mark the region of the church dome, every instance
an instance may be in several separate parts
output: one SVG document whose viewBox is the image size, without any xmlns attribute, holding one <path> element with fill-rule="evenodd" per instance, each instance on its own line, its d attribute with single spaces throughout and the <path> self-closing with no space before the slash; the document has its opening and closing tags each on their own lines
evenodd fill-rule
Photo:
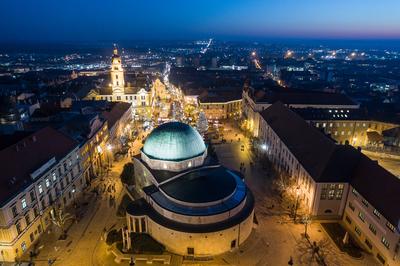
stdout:
<svg viewBox="0 0 400 266">
<path fill-rule="evenodd" d="M 170 122 L 161 125 L 152 131 L 146 140 L 142 152 L 152 159 L 168 161 L 180 161 L 190 159 L 202 155 L 206 151 L 206 147 L 202 138 L 198 132 L 190 126 L 186 124 L 178 122 Z"/>
</svg>

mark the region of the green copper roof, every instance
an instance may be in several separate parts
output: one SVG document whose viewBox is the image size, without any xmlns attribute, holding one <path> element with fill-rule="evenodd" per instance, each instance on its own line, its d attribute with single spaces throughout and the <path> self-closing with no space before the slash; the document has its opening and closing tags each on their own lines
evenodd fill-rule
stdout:
<svg viewBox="0 0 400 266">
<path fill-rule="evenodd" d="M 206 147 L 202 138 L 198 132 L 190 126 L 186 124 L 178 122 L 170 122 L 161 125 L 152 131 L 146 140 L 143 149 L 144 153 L 151 158 L 156 159 L 170 161 L 179 161 L 195 157 L 203 154 L 206 149 Z"/>
</svg>

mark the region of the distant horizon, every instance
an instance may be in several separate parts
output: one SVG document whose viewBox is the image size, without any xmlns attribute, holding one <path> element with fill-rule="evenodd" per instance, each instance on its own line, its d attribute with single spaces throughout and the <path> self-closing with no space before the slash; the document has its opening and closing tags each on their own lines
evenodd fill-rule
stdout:
<svg viewBox="0 0 400 266">
<path fill-rule="evenodd" d="M 400 51 L 400 38 L 396 39 L 339 39 L 327 38 L 323 39 L 311 38 L 281 38 L 249 39 L 212 38 L 217 42 L 238 43 L 258 45 L 302 46 L 308 46 L 313 47 L 321 45 L 339 49 L 339 48 L 350 49 L 377 49 L 381 50 L 388 49 Z M 198 41 L 205 41 L 210 38 L 203 38 L 191 39 L 143 39 L 121 40 L 90 40 L 92 41 L 72 40 L 51 40 L 53 41 L 45 40 L 15 41 L 0 41 L 0 53 L 3 50 L 31 48 L 45 49 L 50 48 L 56 50 L 61 50 L 68 47 L 73 48 L 80 46 L 80 48 L 111 48 L 114 43 L 124 48 L 133 48 L 133 46 L 148 44 L 149 45 L 160 45 L 168 43 L 172 44 L 181 42 L 186 43 Z M 52 45 L 60 45 L 56 47 Z"/>
<path fill-rule="evenodd" d="M 263 0 L 193 0 L 189 1 L 175 0 L 166 1 L 160 0 L 138 1 L 122 0 L 115 4 L 115 2 L 104 0 L 80 0 L 60 1 L 44 0 L 38 1 L 30 0 L 22 1 L 2 0 L 0 4 L 0 42 L 28 42 L 32 41 L 57 42 L 99 42 L 103 40 L 166 40 L 215 38 L 220 39 L 258 41 L 269 39 L 314 39 L 341 40 L 345 39 L 368 40 L 400 40 L 400 17 L 397 12 L 400 8 L 400 1 L 396 0 L 377 1 L 373 0 L 338 0 L 334 1 L 292 0 L 267 1 Z"/>
</svg>

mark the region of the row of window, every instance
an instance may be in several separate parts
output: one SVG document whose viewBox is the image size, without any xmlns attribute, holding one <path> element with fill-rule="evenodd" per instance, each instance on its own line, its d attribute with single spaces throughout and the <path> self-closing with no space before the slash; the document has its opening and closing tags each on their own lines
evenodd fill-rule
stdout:
<svg viewBox="0 0 400 266">
<path fill-rule="evenodd" d="M 320 199 L 323 200 L 341 200 L 343 195 L 344 188 L 344 184 L 323 184 L 322 187 Z"/>
<path fill-rule="evenodd" d="M 387 221 L 386 226 L 393 232 L 395 232 L 396 229 L 394 225 Z M 381 215 L 377 209 L 374 209 L 373 212 L 377 219 L 380 219 L 381 217 Z M 369 205 L 368 201 L 363 198 L 362 197 L 362 202 L 365 207 L 368 208 L 369 206 Z M 352 192 L 356 197 L 359 197 L 360 196 L 358 192 L 357 192 L 353 187 Z M 349 202 L 349 208 L 353 210 L 354 211 L 355 209 L 351 202 Z M 365 215 L 363 214 L 362 214 L 363 216 Z"/>
<path fill-rule="evenodd" d="M 390 248 L 390 244 L 388 240 L 383 236 L 382 235 L 381 242 L 388 250 Z M 359 237 L 361 237 L 362 233 L 361 229 L 355 225 L 354 230 Z M 367 245 L 370 250 L 372 250 L 373 246 L 371 242 L 366 238 L 365 240 L 365 244 Z M 346 215 L 345 220 L 346 218 L 347 223 L 350 224 L 352 223 L 351 219 Z M 378 253 L 377 257 L 382 263 L 382 259 L 384 261 L 383 257 Z M 379 254 L 380 258 L 378 256 Z"/>
<path fill-rule="evenodd" d="M 318 122 L 314 125 L 318 128 L 319 128 L 321 124 L 322 127 L 322 128 L 326 128 L 327 127 L 327 123 L 320 123 L 322 124 L 318 123 Z M 347 123 L 342 123 L 342 126 L 340 123 L 336 123 L 336 125 L 334 126 L 339 127 L 341 126 L 346 127 L 347 125 Z M 329 123 L 328 127 L 329 126 L 331 129 L 334 125 L 334 123 Z M 367 127 L 366 123 L 362 123 L 362 127 Z M 356 123 L 356 127 L 360 127 L 360 123 Z M 353 123 L 349 123 L 349 126 L 352 127 L 353 127 Z M 369 123 L 369 127 L 371 126 Z"/>
<path fill-rule="evenodd" d="M 125 96 L 125 100 L 127 100 L 128 102 L 128 100 L 132 101 L 133 100 L 137 100 L 137 96 L 135 95 L 131 96 Z M 112 101 L 112 96 L 101 96 L 101 100 L 107 100 Z M 143 102 L 144 101 L 146 100 L 146 97 L 146 96 L 144 95 L 140 96 L 140 98 Z M 117 96 L 116 99 L 120 101 L 121 100 L 121 96 Z"/>
<path fill-rule="evenodd" d="M 381 241 L 384 246 L 388 249 L 390 248 L 390 244 L 388 240 L 384 237 L 386 236 L 382 236 Z M 377 234 L 377 230 L 375 225 L 372 223 L 370 223 L 369 226 L 369 230 L 375 235 Z M 366 218 L 364 213 L 360 211 L 359 210 L 358 216 L 360 220 L 364 223 L 366 222 Z M 355 230 L 358 235 L 361 236 L 361 230 L 356 226 L 355 225 Z M 349 201 L 349 206 L 352 211 L 356 210 L 355 209 L 353 205 Z M 346 221 L 350 224 L 351 224 L 351 220 L 346 214 Z M 389 228 L 388 224 L 391 225 L 388 221 L 387 225 Z"/>
<path fill-rule="evenodd" d="M 58 177 L 60 177 L 63 175 L 61 168 L 61 166 L 59 166 L 57 170 L 58 174 L 58 176 L 57 177 L 56 171 L 51 172 L 51 177 L 47 176 L 44 181 L 46 188 L 50 188 L 51 184 L 51 178 L 53 182 L 56 182 Z M 62 165 L 63 172 L 66 173 L 68 170 L 72 165 L 72 160 L 70 159 L 65 162 Z M 71 182 L 72 182 L 71 177 L 71 172 L 69 172 L 67 176 L 66 183 L 66 185 L 64 183 L 64 179 L 62 179 L 60 183 L 61 185 L 61 189 L 65 189 L 63 188 Z M 19 215 L 19 213 L 16 202 L 11 208 L 11 211 L 14 219 L 15 218 Z M 21 210 L 24 211 L 28 206 L 27 200 L 26 197 L 23 197 L 20 202 L 21 204 Z M 35 202 L 36 200 L 36 194 L 33 188 L 29 193 L 30 200 L 31 204 Z M 37 187 L 40 196 L 44 191 L 43 184 L 39 183 Z M 59 194 L 57 193 L 58 187 L 56 187 L 56 188 L 56 194 Z"/>
</svg>

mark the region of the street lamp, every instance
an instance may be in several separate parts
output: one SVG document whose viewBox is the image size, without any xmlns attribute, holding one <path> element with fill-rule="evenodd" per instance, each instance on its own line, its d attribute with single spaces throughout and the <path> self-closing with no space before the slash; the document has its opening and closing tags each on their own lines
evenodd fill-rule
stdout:
<svg viewBox="0 0 400 266">
<path fill-rule="evenodd" d="M 294 222 L 296 222 L 296 218 L 298 206 L 298 202 L 300 193 L 300 189 L 299 185 L 296 189 L 296 201 L 295 205 L 294 218 Z"/>
<path fill-rule="evenodd" d="M 266 144 L 262 144 L 261 147 L 262 150 L 266 151 L 267 149 L 267 145 Z"/>
<path fill-rule="evenodd" d="M 111 167 L 110 156 L 110 154 L 112 150 L 112 146 L 111 144 L 107 144 L 106 148 L 108 152 L 107 154 L 108 162 L 108 166 Z"/>
</svg>

